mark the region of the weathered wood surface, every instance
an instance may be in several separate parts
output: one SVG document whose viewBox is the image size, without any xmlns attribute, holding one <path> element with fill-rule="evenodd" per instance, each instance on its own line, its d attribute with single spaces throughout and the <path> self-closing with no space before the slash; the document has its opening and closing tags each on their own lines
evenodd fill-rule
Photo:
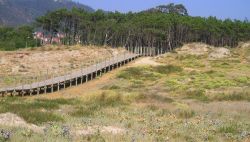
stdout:
<svg viewBox="0 0 250 142">
<path fill-rule="evenodd" d="M 78 79 L 82 80 L 79 82 L 83 83 L 83 77 L 85 77 L 85 82 L 92 79 L 93 75 L 98 76 L 99 71 L 101 75 L 103 71 L 105 72 L 110 71 L 110 67 L 112 71 L 114 66 L 118 67 L 122 65 L 131 61 L 140 56 L 139 54 L 129 53 L 125 53 L 127 54 L 119 55 L 120 56 L 110 58 L 106 60 L 82 69 L 78 71 L 72 73 L 57 77 L 38 82 L 37 82 L 30 84 L 24 84 L 19 86 L 6 88 L 0 88 L 0 95 L 4 96 L 5 95 L 9 93 L 12 95 L 16 93 L 18 93 L 18 95 L 30 94 L 34 94 L 34 93 L 38 94 L 42 94 L 47 93 L 47 88 L 50 88 L 49 92 L 54 92 L 54 87 L 56 87 L 55 91 L 59 91 L 60 90 L 60 86 L 63 85 L 64 87 L 62 88 L 65 88 L 65 84 L 68 82 L 71 86 L 72 85 L 72 81 L 74 81 L 75 85 L 78 85 Z M 91 76 L 89 80 L 89 75 Z M 43 90 L 43 92 L 39 91 Z"/>
</svg>

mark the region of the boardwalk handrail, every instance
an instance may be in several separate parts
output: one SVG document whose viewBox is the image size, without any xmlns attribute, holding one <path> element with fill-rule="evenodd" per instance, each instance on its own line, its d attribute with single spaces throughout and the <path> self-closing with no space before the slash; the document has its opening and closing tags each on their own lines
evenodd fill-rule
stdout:
<svg viewBox="0 0 250 142">
<path fill-rule="evenodd" d="M 112 70 L 112 69 L 117 68 L 131 61 L 140 56 L 139 54 L 131 53 L 124 53 L 123 55 L 110 58 L 85 68 L 81 68 L 80 70 L 67 74 L 57 77 L 36 82 L 29 84 L 24 84 L 17 86 L 5 88 L 0 88 L 0 95 L 4 96 L 9 94 L 13 96 L 18 95 L 25 96 L 23 95 L 45 94 L 49 92 L 53 92 L 58 91 L 64 88 L 64 89 L 73 85 L 76 85 L 81 84 L 90 80 L 97 77 L 97 76 Z"/>
<path fill-rule="evenodd" d="M 27 84 L 20 84 L 22 85 L 6 88 L 0 88 L 0 95 L 4 96 L 9 94 L 13 96 L 18 95 L 25 96 L 23 95 L 45 94 L 51 92 L 58 91 L 62 89 L 87 82 L 95 78 L 103 73 L 104 73 L 108 72 L 125 64 L 139 57 L 140 56 L 156 56 L 162 54 L 163 54 L 167 51 L 162 48 L 150 47 L 127 47 L 125 48 L 129 51 L 128 53 L 124 53 L 124 55 L 113 57 L 89 66 L 86 68 L 81 68 L 80 70 L 72 72 L 71 73 L 62 75 L 58 77 L 53 77 L 50 79 L 46 79 L 42 81 L 38 81 L 33 83 Z"/>
</svg>

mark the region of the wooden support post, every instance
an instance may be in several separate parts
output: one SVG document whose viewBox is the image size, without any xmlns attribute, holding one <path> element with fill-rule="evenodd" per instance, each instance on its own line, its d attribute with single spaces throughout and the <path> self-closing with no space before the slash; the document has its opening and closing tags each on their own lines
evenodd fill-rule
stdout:
<svg viewBox="0 0 250 142">
<path fill-rule="evenodd" d="M 77 77 L 75 78 L 76 82 L 76 86 L 78 86 L 78 78 Z"/>
<path fill-rule="evenodd" d="M 97 63 L 98 65 L 97 61 L 95 61 L 96 65 L 95 74 L 96 72 L 96 78 L 97 76 L 97 65 L 98 67 Z"/>
<path fill-rule="evenodd" d="M 31 90 L 30 88 L 30 96 L 32 96 L 33 92 L 32 88 Z"/>
<path fill-rule="evenodd" d="M 22 80 L 22 85 L 21 96 L 24 90 L 24 87 L 23 82 Z"/>
<path fill-rule="evenodd" d="M 81 76 L 80 79 L 80 81 L 81 79 L 80 84 L 83 84 L 83 76 Z"/>
<path fill-rule="evenodd" d="M 125 65 L 125 61 L 126 59 L 125 55 L 126 53 L 124 51 L 123 63 L 123 65 Z"/>
<path fill-rule="evenodd" d="M 60 91 L 60 82 L 58 82 L 57 85 L 57 91 Z"/>
<path fill-rule="evenodd" d="M 15 90 L 13 91 L 11 96 L 14 96 L 15 98 L 16 94 L 16 91 Z"/>
<path fill-rule="evenodd" d="M 54 86 L 52 82 L 51 89 L 52 94 L 54 91 Z"/>
<path fill-rule="evenodd" d="M 47 94 L 47 86 L 44 86 L 44 93 Z"/>
<path fill-rule="evenodd" d="M 16 90 L 17 82 L 16 81 L 16 77 L 14 77 L 14 83 L 15 87 L 14 85 L 14 90 L 12 94 L 12 96 L 16 95 L 14 93 Z"/>
<path fill-rule="evenodd" d="M 116 58 L 117 68 L 119 68 L 119 58 L 117 54 Z"/>
<path fill-rule="evenodd" d="M 103 71 L 102 61 L 100 61 L 100 76 L 102 76 L 102 69 Z"/>
<path fill-rule="evenodd" d="M 111 60 L 111 58 L 109 58 L 109 64 L 108 71 L 110 71 L 110 68 L 111 64 L 110 66 Z"/>
<path fill-rule="evenodd" d="M 36 89 L 36 94 L 39 95 L 39 84 L 38 79 L 40 75 L 39 73 L 39 76 L 36 77 L 37 86 L 34 86 L 35 91 Z"/>
<path fill-rule="evenodd" d="M 41 94 L 40 93 L 40 88 L 37 88 L 37 95 Z"/>
<path fill-rule="evenodd" d="M 107 71 L 107 60 L 105 58 L 105 64 L 104 73 L 108 72 Z"/>
<path fill-rule="evenodd" d="M 65 77 L 66 74 L 64 72 L 64 78 L 63 85 L 64 89 L 63 87 L 64 90 L 66 87 L 66 75 Z"/>
<path fill-rule="evenodd" d="M 52 78 L 51 76 L 52 80 L 51 89 L 51 93 L 55 92 L 54 91 L 54 79 L 53 81 L 54 77 L 54 72 L 52 72 Z"/>
</svg>

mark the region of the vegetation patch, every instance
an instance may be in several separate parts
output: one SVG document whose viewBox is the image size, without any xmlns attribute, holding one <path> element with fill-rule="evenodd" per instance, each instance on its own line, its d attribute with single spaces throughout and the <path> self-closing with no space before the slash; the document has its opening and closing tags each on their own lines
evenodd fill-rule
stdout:
<svg viewBox="0 0 250 142">
<path fill-rule="evenodd" d="M 126 69 L 121 72 L 118 76 L 118 78 L 121 78 L 131 80 L 131 79 L 142 80 L 146 81 L 147 80 L 152 81 L 157 80 L 158 77 L 160 77 L 160 75 L 153 72 L 152 72 L 150 67 L 132 67 L 127 69 Z"/>
<path fill-rule="evenodd" d="M 224 101 L 250 101 L 250 92 L 248 91 L 244 91 L 240 92 L 236 92 L 228 93 L 217 94 L 212 98 L 213 100 Z"/>
<path fill-rule="evenodd" d="M 173 103 L 176 105 L 177 109 L 175 110 L 175 114 L 180 118 L 186 118 L 184 119 L 192 118 L 195 114 L 195 113 L 187 104 L 175 102 Z"/>
<path fill-rule="evenodd" d="M 53 100 L 40 100 L 40 99 L 29 101 L 25 99 L 21 98 L 14 98 L 9 97 L 5 98 L 2 98 L 1 100 L 0 109 L 0 113 L 4 113 L 9 112 L 16 114 L 21 117 L 26 121 L 29 123 L 40 124 L 47 122 L 56 121 L 63 121 L 63 118 L 60 116 L 52 112 L 54 110 L 59 109 L 60 105 L 72 104 L 76 102 L 76 101 L 72 99 L 72 100 L 57 99 Z"/>
<path fill-rule="evenodd" d="M 173 65 L 167 65 L 165 66 L 158 66 L 152 67 L 152 70 L 155 72 L 162 74 L 167 74 L 181 72 L 183 69 L 181 67 Z"/>
<path fill-rule="evenodd" d="M 84 98 L 83 102 L 84 103 L 77 106 L 75 111 L 71 112 L 71 115 L 77 117 L 86 117 L 94 115 L 96 113 L 102 109 L 109 107 L 113 107 L 119 105 L 123 105 L 127 103 L 129 103 L 128 102 L 125 97 L 125 96 L 119 93 L 117 93 L 113 91 L 104 91 L 101 93 L 99 93 L 87 96 Z"/>
<path fill-rule="evenodd" d="M 208 96 L 205 95 L 205 90 L 199 89 L 191 89 L 193 90 L 189 90 L 185 92 L 187 96 L 187 98 L 189 98 L 199 100 L 204 102 L 208 102 L 209 100 Z"/>
<path fill-rule="evenodd" d="M 244 76 L 242 76 L 235 79 L 235 80 L 240 83 L 246 85 L 250 85 L 250 77 Z"/>
<path fill-rule="evenodd" d="M 230 133 L 235 135 L 240 132 L 238 130 L 239 125 L 238 127 L 237 123 L 230 123 L 232 124 L 228 124 L 223 126 L 219 128 L 219 132 L 222 133 Z"/>
</svg>

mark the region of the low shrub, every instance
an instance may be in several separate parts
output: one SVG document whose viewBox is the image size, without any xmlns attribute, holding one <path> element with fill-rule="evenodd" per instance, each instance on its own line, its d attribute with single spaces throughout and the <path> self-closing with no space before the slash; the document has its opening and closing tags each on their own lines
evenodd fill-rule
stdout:
<svg viewBox="0 0 250 142">
<path fill-rule="evenodd" d="M 205 94 L 205 90 L 199 89 L 191 89 L 193 90 L 189 90 L 185 92 L 187 96 L 187 98 L 195 99 L 198 100 L 206 102 L 210 100 L 209 99 Z"/>
<path fill-rule="evenodd" d="M 165 66 L 158 66 L 152 67 L 153 71 L 154 71 L 161 74 L 168 74 L 172 73 L 181 72 L 183 69 L 181 67 L 172 65 L 169 65 Z"/>
<path fill-rule="evenodd" d="M 248 91 L 241 91 L 243 92 L 238 92 L 226 93 L 228 94 L 224 93 L 219 94 L 215 95 L 212 99 L 214 100 L 223 101 L 250 101 L 250 92 Z"/>
<path fill-rule="evenodd" d="M 175 110 L 175 114 L 176 114 L 178 118 L 184 118 L 186 119 L 191 118 L 195 116 L 195 112 L 186 104 L 180 103 L 175 102 L 174 104 L 176 105 L 177 109 Z"/>
</svg>

